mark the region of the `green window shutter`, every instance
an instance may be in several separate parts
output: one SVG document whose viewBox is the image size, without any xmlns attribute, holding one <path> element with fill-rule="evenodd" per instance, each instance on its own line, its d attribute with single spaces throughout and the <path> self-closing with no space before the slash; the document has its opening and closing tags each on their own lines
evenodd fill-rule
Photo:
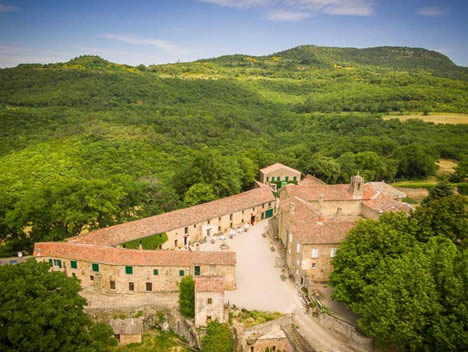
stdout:
<svg viewBox="0 0 468 352">
<path fill-rule="evenodd" d="M 294 181 L 297 181 L 297 177 L 295 175 L 293 178 Z"/>
<path fill-rule="evenodd" d="M 53 266 L 53 261 L 54 260 L 50 259 L 48 260 L 49 264 Z"/>
<path fill-rule="evenodd" d="M 128 274 L 133 274 L 133 267 L 131 266 L 125 266 L 125 273 Z"/>
<path fill-rule="evenodd" d="M 200 266 L 195 266 L 194 272 L 195 270 L 195 275 L 198 276 L 200 275 Z"/>
<path fill-rule="evenodd" d="M 266 181 L 268 182 L 269 181 L 269 177 L 266 177 Z"/>
<path fill-rule="evenodd" d="M 179 276 L 184 276 L 184 270 L 179 270 Z"/>
<path fill-rule="evenodd" d="M 61 268 L 62 268 L 62 264 L 61 260 L 56 261 L 58 262 L 58 267 Z"/>
<path fill-rule="evenodd" d="M 158 269 L 154 269 L 153 271 L 154 275 L 158 275 Z"/>
<path fill-rule="evenodd" d="M 285 176 L 287 177 L 285 179 L 287 183 L 289 180 L 289 176 Z"/>
<path fill-rule="evenodd" d="M 277 179 L 277 181 L 280 181 L 280 176 L 278 176 Z"/>
<path fill-rule="evenodd" d="M 99 272 L 99 264 L 95 263 L 93 263 L 92 266 L 92 271 L 97 272 Z"/>
<path fill-rule="evenodd" d="M 72 269 L 77 269 L 77 262 L 75 261 L 70 261 L 70 265 Z"/>
</svg>

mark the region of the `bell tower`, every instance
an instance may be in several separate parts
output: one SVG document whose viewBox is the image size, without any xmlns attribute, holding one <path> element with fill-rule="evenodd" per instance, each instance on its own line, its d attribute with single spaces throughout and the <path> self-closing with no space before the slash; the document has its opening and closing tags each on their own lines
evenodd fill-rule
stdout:
<svg viewBox="0 0 468 352">
<path fill-rule="evenodd" d="M 353 197 L 353 199 L 362 199 L 363 193 L 363 188 L 364 182 L 363 178 L 359 175 L 359 171 L 358 174 L 354 176 L 352 176 L 351 181 L 351 190 Z"/>
</svg>

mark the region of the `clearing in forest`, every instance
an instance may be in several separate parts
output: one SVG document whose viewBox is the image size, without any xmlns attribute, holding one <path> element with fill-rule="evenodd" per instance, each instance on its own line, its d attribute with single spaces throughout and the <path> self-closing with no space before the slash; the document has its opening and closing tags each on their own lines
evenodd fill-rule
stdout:
<svg viewBox="0 0 468 352">
<path fill-rule="evenodd" d="M 402 121 L 405 121 L 409 119 L 418 119 L 422 120 L 426 122 L 432 122 L 438 124 L 468 124 L 468 114 L 458 113 L 431 113 L 428 115 L 423 115 L 423 113 L 412 113 L 405 115 L 389 115 L 383 116 L 383 120 L 394 119 L 398 119 Z"/>
</svg>

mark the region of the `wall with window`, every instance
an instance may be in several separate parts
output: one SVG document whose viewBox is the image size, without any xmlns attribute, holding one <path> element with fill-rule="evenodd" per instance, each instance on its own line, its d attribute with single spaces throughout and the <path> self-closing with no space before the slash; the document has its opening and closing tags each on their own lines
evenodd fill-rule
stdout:
<svg viewBox="0 0 468 352">
<path fill-rule="evenodd" d="M 301 178 L 301 174 L 299 171 L 295 171 L 287 169 L 280 169 L 264 174 L 261 175 L 261 181 L 264 183 L 283 181 L 286 182 L 300 182 Z"/>
<path fill-rule="evenodd" d="M 64 272 L 69 276 L 77 277 L 81 282 L 82 287 L 100 292 L 113 293 L 168 292 L 174 292 L 178 291 L 178 284 L 183 277 L 189 275 L 222 275 L 224 278 L 225 289 L 232 290 L 236 288 L 235 265 L 196 265 L 187 267 L 179 266 L 149 266 L 113 265 L 72 260 L 60 258 L 36 257 L 36 260 L 50 263 L 53 271 L 60 271 Z"/>
<path fill-rule="evenodd" d="M 217 320 L 218 322 L 223 323 L 225 322 L 224 313 L 224 293 L 212 292 L 195 292 L 195 327 L 206 326 L 211 321 Z"/>
</svg>

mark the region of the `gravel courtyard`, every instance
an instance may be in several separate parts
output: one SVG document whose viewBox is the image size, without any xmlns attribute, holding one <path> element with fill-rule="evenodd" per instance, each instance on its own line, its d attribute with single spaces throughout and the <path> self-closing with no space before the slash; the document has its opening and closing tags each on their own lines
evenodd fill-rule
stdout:
<svg viewBox="0 0 468 352">
<path fill-rule="evenodd" d="M 247 232 L 243 232 L 237 235 L 232 239 L 227 238 L 224 242 L 230 247 L 229 251 L 235 251 L 237 256 L 237 266 L 236 270 L 237 280 L 237 291 L 225 291 L 225 301 L 250 310 L 257 309 L 257 310 L 276 311 L 283 313 L 289 313 L 295 311 L 296 305 L 293 297 L 298 294 L 289 280 L 282 281 L 280 277 L 281 273 L 281 268 L 275 267 L 276 259 L 280 256 L 275 252 L 270 251 L 269 239 L 262 237 L 268 223 L 267 221 L 263 221 L 249 228 Z M 207 243 L 201 245 L 200 250 L 205 251 L 220 250 L 220 245 L 223 241 L 217 240 L 215 244 Z"/>
</svg>

